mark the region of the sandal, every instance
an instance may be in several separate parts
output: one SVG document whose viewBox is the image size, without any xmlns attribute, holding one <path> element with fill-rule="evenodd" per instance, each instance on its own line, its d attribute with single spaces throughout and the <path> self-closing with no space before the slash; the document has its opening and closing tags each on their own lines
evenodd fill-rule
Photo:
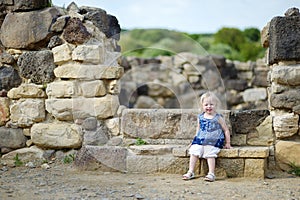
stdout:
<svg viewBox="0 0 300 200">
<path fill-rule="evenodd" d="M 215 175 L 212 173 L 208 173 L 208 175 L 203 179 L 206 181 L 212 182 L 215 181 Z"/>
<path fill-rule="evenodd" d="M 189 171 L 187 173 L 183 175 L 182 179 L 185 180 L 190 180 L 194 178 L 195 178 L 195 176 L 193 172 Z"/>
</svg>

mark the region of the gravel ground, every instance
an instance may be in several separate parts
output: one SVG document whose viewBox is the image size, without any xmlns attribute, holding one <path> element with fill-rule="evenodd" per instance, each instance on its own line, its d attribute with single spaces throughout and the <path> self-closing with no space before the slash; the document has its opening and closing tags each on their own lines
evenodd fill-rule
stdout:
<svg viewBox="0 0 300 200">
<path fill-rule="evenodd" d="M 188 181 L 181 180 L 181 174 L 129 174 L 114 172 L 84 171 L 80 171 L 74 168 L 72 164 L 52 164 L 50 169 L 23 167 L 19 167 L 11 168 L 4 166 L 0 170 L 0 199 L 8 200 L 29 199 L 52 199 L 75 199 L 98 199 L 102 200 L 123 199 L 130 199 L 173 200 L 208 199 L 251 199 L 255 200 L 259 199 L 282 200 L 300 200 L 300 178 L 289 174 L 284 174 L 276 175 L 271 179 L 258 179 L 230 178 L 213 182 L 205 182 L 202 177 L 196 177 L 195 179 Z"/>
</svg>

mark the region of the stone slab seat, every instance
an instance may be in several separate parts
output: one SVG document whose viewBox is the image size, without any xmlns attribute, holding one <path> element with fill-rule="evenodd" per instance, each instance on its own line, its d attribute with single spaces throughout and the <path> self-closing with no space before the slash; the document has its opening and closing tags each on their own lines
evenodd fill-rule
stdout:
<svg viewBox="0 0 300 200">
<path fill-rule="evenodd" d="M 138 155 L 163 155 L 171 153 L 176 157 L 189 157 L 188 151 L 187 150 L 187 146 L 181 145 L 134 145 L 129 147 L 130 150 L 134 153 Z M 253 146 L 237 146 L 239 147 L 234 147 L 231 149 L 221 149 L 220 153 L 218 155 L 219 158 L 267 158 L 269 155 L 269 147 Z"/>
</svg>

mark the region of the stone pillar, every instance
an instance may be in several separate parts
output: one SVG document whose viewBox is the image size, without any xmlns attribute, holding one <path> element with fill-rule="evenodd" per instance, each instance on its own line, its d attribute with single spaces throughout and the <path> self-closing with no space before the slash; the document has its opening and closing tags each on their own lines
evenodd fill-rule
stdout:
<svg viewBox="0 0 300 200">
<path fill-rule="evenodd" d="M 286 11 L 285 16 L 274 17 L 262 31 L 262 43 L 264 47 L 268 48 L 267 62 L 270 67 L 269 78 L 270 86 L 268 90 L 269 104 L 270 109 L 273 120 L 273 129 L 276 137 L 275 154 L 275 158 L 277 163 L 281 169 L 286 170 L 290 169 L 291 164 L 295 164 L 296 166 L 300 166 L 300 160 L 298 155 L 300 154 L 300 143 L 296 142 L 300 137 L 299 125 L 300 103 L 300 14 L 298 8 L 291 8 Z M 292 145 L 294 148 L 288 148 Z M 281 140 L 287 141 L 282 143 Z M 283 143 L 286 147 L 282 147 Z"/>
</svg>

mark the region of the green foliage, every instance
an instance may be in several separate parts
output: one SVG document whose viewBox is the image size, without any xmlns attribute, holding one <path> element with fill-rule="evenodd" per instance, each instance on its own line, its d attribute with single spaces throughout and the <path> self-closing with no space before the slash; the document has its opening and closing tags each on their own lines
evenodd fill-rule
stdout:
<svg viewBox="0 0 300 200">
<path fill-rule="evenodd" d="M 244 30 L 243 33 L 246 38 L 251 42 L 259 42 L 260 38 L 260 31 L 256 28 L 248 28 Z"/>
<path fill-rule="evenodd" d="M 292 174 L 293 174 L 297 176 L 300 176 L 300 166 L 296 166 L 295 163 L 290 163 L 291 168 L 293 168 L 288 172 Z"/>
<path fill-rule="evenodd" d="M 180 52 L 190 52 L 200 54 L 207 53 L 202 49 L 198 47 L 201 46 L 190 37 L 186 34 L 179 32 L 162 29 L 132 29 L 134 30 L 121 32 L 121 38 L 119 44 L 120 44 L 123 55 L 128 56 L 134 56 L 147 58 L 151 57 L 155 57 L 159 55 L 173 55 Z"/>
<path fill-rule="evenodd" d="M 18 154 L 16 154 L 16 156 L 14 158 L 14 163 L 16 167 L 18 167 L 23 165 L 23 163 L 20 159 Z"/>
<path fill-rule="evenodd" d="M 245 38 L 243 34 L 243 32 L 236 28 L 222 28 L 214 35 L 215 43 L 221 43 L 226 44 L 230 46 L 236 50 L 239 51 L 241 50 L 241 46 L 244 42 L 245 44 Z"/>
<path fill-rule="evenodd" d="M 142 140 L 144 139 L 138 138 L 137 139 L 135 143 L 135 145 L 143 145 L 147 144 L 146 141 Z"/>
<path fill-rule="evenodd" d="M 69 154 L 65 156 L 63 160 L 63 163 L 66 164 L 72 163 L 75 159 L 75 155 L 73 154 Z"/>
<path fill-rule="evenodd" d="M 158 57 L 156 56 L 163 55 L 170 56 L 182 52 L 188 52 L 202 55 L 215 54 L 222 55 L 228 59 L 233 60 L 246 61 L 250 60 L 254 61 L 264 56 L 265 50 L 260 43 L 260 31 L 255 28 L 248 28 L 243 31 L 236 28 L 225 28 L 220 29 L 216 34 L 192 34 L 167 30 L 165 29 L 144 29 L 122 30 L 120 42 L 121 50 L 124 56 L 133 56 L 147 58 Z"/>
</svg>

